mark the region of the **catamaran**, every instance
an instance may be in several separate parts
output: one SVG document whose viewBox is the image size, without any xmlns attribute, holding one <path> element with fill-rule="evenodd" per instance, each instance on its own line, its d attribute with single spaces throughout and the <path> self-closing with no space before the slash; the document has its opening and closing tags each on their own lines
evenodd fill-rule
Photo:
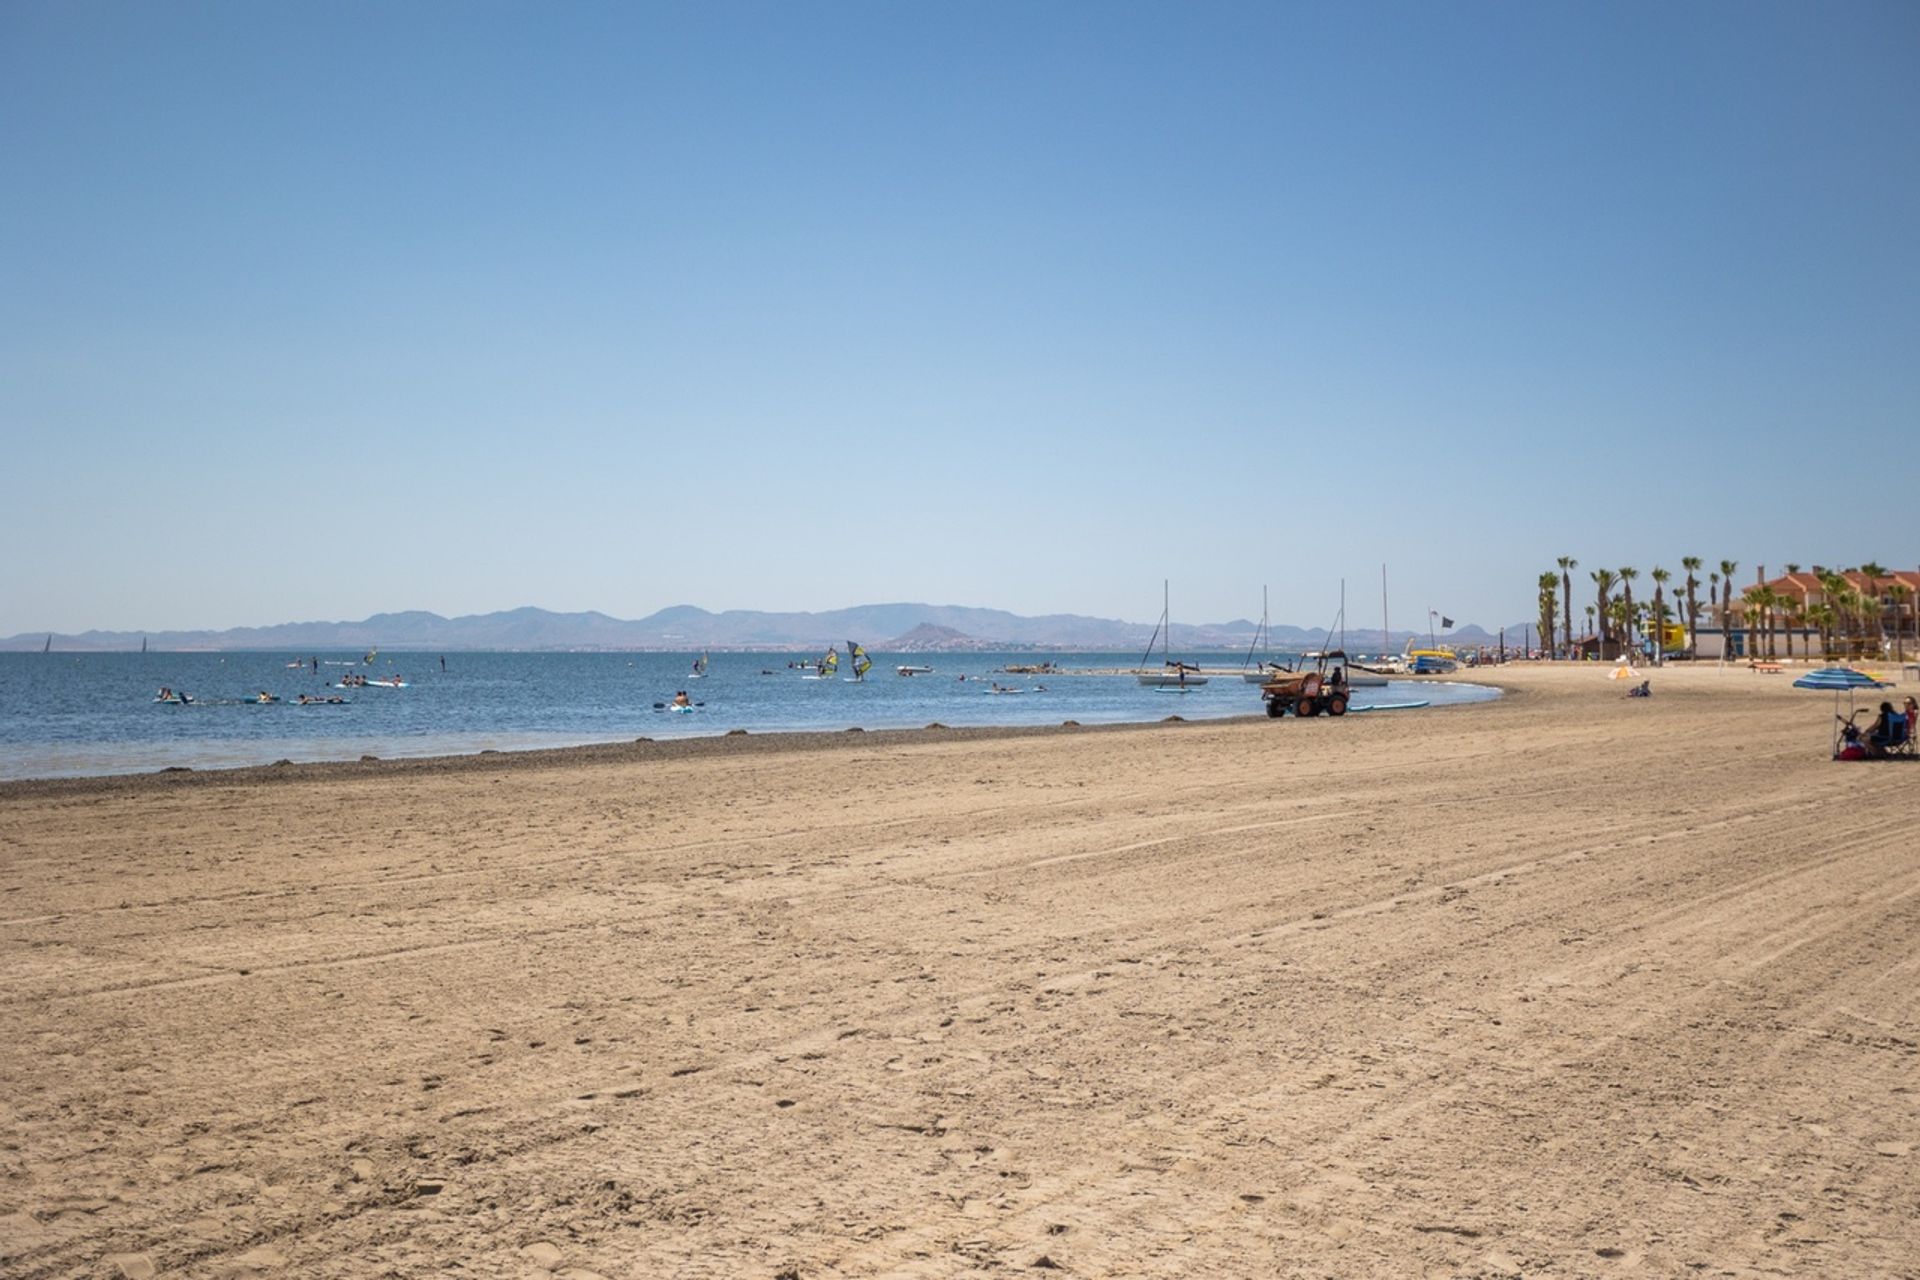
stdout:
<svg viewBox="0 0 1920 1280">
<path fill-rule="evenodd" d="M 1167 581 L 1163 579 L 1163 613 L 1141 661 L 1142 670 L 1137 673 L 1138 683 L 1143 686 L 1183 691 L 1206 684 L 1208 678 L 1198 674 L 1200 667 L 1170 659 L 1170 600 Z M 1144 670 L 1156 639 L 1162 644 L 1163 672 L 1157 673 Z"/>
<path fill-rule="evenodd" d="M 849 640 L 849 659 L 853 675 L 848 679 L 852 682 L 864 682 L 865 675 L 873 665 L 865 650 L 856 642 Z"/>
</svg>

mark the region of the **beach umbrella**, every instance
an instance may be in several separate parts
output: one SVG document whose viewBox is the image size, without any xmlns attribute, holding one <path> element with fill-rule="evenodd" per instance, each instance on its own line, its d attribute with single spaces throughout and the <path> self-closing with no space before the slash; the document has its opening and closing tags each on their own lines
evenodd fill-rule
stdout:
<svg viewBox="0 0 1920 1280">
<path fill-rule="evenodd" d="M 1848 693 L 1849 715 L 1845 719 L 1850 722 L 1854 711 L 1855 690 L 1862 688 L 1881 688 L 1884 684 L 1865 673 L 1842 667 L 1827 667 L 1810 672 L 1794 681 L 1792 687 L 1819 690 L 1832 690 L 1835 695 L 1834 707 L 1836 724 L 1842 720 L 1838 711 L 1840 691 Z M 1836 728 L 1833 744 L 1834 755 L 1838 755 L 1840 740 L 1839 732 Z"/>
</svg>

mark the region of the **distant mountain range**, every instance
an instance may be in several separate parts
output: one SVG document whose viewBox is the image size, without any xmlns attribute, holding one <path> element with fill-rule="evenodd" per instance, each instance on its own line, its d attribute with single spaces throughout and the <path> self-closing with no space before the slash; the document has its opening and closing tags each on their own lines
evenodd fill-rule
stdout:
<svg viewBox="0 0 1920 1280">
<path fill-rule="evenodd" d="M 168 651 L 268 650 L 295 653 L 383 648 L 396 650 L 603 651 L 750 650 L 806 652 L 858 640 L 874 652 L 937 652 L 1020 649 L 1110 651 L 1144 649 L 1154 631 L 1153 625 L 1067 614 L 1026 617 L 1001 610 L 908 603 L 868 605 L 819 613 L 734 610 L 716 613 L 688 605 L 672 606 L 639 620 L 622 620 L 597 612 L 559 613 L 532 607 L 450 618 L 423 611 L 377 614 L 362 621 L 300 622 L 212 631 L 95 631 L 51 637 L 55 651 L 98 652 L 149 649 Z M 1239 618 L 1230 622 L 1173 626 L 1170 645 L 1177 651 L 1246 649 L 1254 640 L 1257 623 Z M 1326 640 L 1325 630 L 1273 625 L 1271 647 L 1282 652 L 1319 648 Z M 1348 631 L 1347 646 L 1357 651 L 1398 650 L 1412 632 L 1395 631 L 1387 644 L 1378 629 Z M 34 651 L 46 646 L 48 633 L 35 631 L 0 640 L 0 651 Z M 1442 638 L 1456 645 L 1494 644 L 1498 638 L 1476 626 L 1465 626 Z M 1507 632 L 1517 643 L 1519 627 Z"/>
</svg>

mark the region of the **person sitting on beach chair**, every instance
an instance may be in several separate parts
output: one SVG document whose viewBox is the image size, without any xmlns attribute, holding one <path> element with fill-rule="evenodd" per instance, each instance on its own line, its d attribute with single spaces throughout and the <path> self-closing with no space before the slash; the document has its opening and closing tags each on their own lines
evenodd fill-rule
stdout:
<svg viewBox="0 0 1920 1280">
<path fill-rule="evenodd" d="M 1912 755 L 1914 751 L 1911 714 L 1903 711 L 1895 711 L 1889 702 L 1882 701 L 1879 708 L 1879 713 L 1866 731 L 1862 739 L 1870 759 L 1882 759 L 1900 755 Z"/>
<path fill-rule="evenodd" d="M 1645 698 L 1650 696 L 1650 679 L 1635 687 L 1630 689 L 1627 696 Z"/>
</svg>

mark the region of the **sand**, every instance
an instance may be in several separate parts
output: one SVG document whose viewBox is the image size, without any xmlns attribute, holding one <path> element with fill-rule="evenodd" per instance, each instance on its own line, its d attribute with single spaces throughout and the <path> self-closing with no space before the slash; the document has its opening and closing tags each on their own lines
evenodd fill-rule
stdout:
<svg viewBox="0 0 1920 1280">
<path fill-rule="evenodd" d="M 1920 1273 L 1919 765 L 1828 762 L 1828 698 L 1741 670 L 1662 671 L 1644 702 L 1586 670 L 1512 668 L 1501 703 L 1396 715 L 1052 732 L 865 734 L 637 746 L 454 762 L 285 769 L 0 787 L 0 1275 L 637 1277 L 1895 1274 Z"/>
</svg>

